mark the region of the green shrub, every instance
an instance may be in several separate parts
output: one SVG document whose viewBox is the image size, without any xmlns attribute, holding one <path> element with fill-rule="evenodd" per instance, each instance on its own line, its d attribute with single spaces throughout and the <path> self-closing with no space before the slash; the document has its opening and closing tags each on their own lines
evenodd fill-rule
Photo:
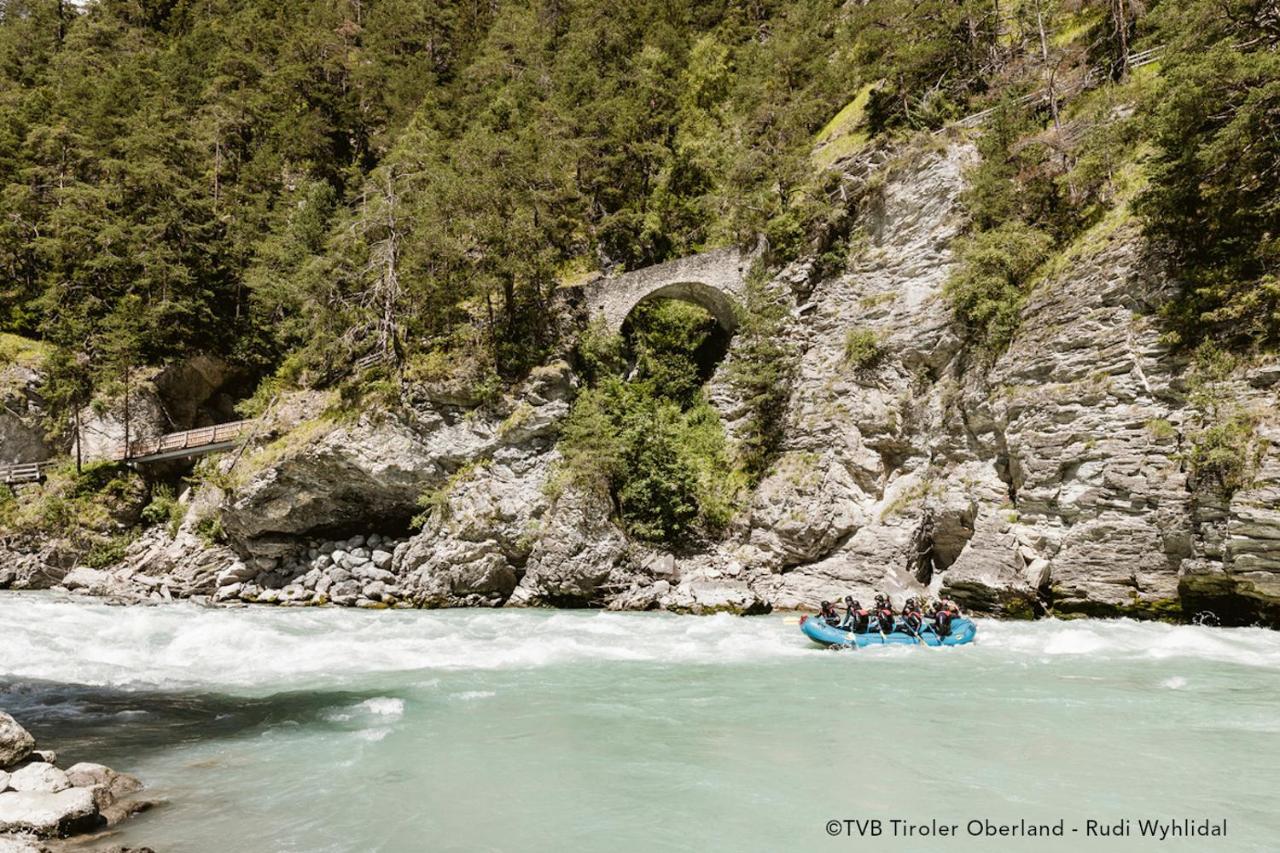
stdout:
<svg viewBox="0 0 1280 853">
<path fill-rule="evenodd" d="M 153 488 L 150 502 L 143 509 L 141 515 L 142 521 L 150 525 L 165 523 L 170 536 L 174 536 L 184 520 L 188 507 L 176 499 L 173 489 L 167 485 L 162 484 Z"/>
<path fill-rule="evenodd" d="M 1207 341 L 1196 349 L 1187 380 L 1189 405 L 1197 414 L 1197 428 L 1188 430 L 1185 457 L 1194 484 L 1198 487 L 1211 489 L 1228 498 L 1236 491 L 1249 485 L 1267 444 L 1257 433 L 1259 419 L 1257 415 L 1241 407 L 1232 397 L 1228 380 L 1239 365 L 1239 359 L 1224 348 Z"/>
<path fill-rule="evenodd" d="M 621 335 L 610 332 L 603 318 L 597 317 L 588 325 L 579 338 L 577 345 L 578 367 L 587 383 L 595 383 L 607 376 L 621 372 L 625 364 L 623 352 L 625 343 Z"/>
<path fill-rule="evenodd" d="M 744 477 L 734 472 L 722 423 L 700 391 L 701 376 L 696 354 L 716 330 L 715 320 L 697 306 L 665 300 L 641 305 L 628 323 L 635 366 L 630 382 L 617 375 L 624 363 L 620 346 L 601 334 L 586 335 L 579 345 L 579 356 L 592 375 L 593 383 L 579 394 L 561 432 L 558 446 L 563 461 L 546 489 L 553 500 L 566 484 L 610 494 L 615 503 L 620 523 L 635 537 L 675 545 L 720 530 L 731 518 Z"/>
<path fill-rule="evenodd" d="M 221 544 L 225 542 L 225 536 L 220 515 L 214 513 L 199 519 L 195 524 L 194 531 L 206 544 L 211 545 Z"/>
<path fill-rule="evenodd" d="M 883 356 L 884 352 L 879 335 L 873 330 L 857 327 L 849 329 L 846 333 L 844 345 L 844 359 L 846 364 L 856 370 L 866 369 L 875 365 Z"/>
<path fill-rule="evenodd" d="M 1258 416 L 1241 409 L 1236 409 L 1220 421 L 1208 425 L 1190 435 L 1186 457 L 1194 482 L 1209 486 L 1228 498 L 1238 490 L 1249 486 L 1264 447 L 1257 435 Z"/>
<path fill-rule="evenodd" d="M 634 379 L 647 385 L 650 396 L 671 400 L 682 407 L 689 405 L 697 394 L 702 382 L 697 354 L 718 328 L 718 323 L 708 312 L 698 306 L 678 300 L 663 299 L 641 303 L 633 312 L 630 322 L 632 333 L 630 341 L 636 364 Z"/>
<path fill-rule="evenodd" d="M 944 287 L 944 296 L 949 302 L 956 317 L 965 328 L 972 342 L 993 357 L 1005 351 L 1017 328 L 1029 276 L 1045 259 L 1052 243 L 1048 235 L 1021 222 L 1012 221 L 962 240 L 957 249 L 958 263 Z"/>
<path fill-rule="evenodd" d="M 90 568 L 100 569 L 120 562 L 125 556 L 131 537 L 126 535 L 121 535 L 99 540 L 93 544 L 84 558 L 84 564 Z"/>
<path fill-rule="evenodd" d="M 604 491 L 614 496 L 622 525 L 637 538 L 677 545 L 703 533 L 714 533 L 723 527 L 732 515 L 744 477 L 733 472 L 723 427 L 714 409 L 700 396 L 684 411 L 676 402 L 653 395 L 645 383 L 626 383 L 615 377 L 579 396 L 561 434 L 559 448 L 562 455 L 561 477 L 583 488 Z M 563 486 L 558 476 L 549 486 L 554 492 Z"/>
</svg>

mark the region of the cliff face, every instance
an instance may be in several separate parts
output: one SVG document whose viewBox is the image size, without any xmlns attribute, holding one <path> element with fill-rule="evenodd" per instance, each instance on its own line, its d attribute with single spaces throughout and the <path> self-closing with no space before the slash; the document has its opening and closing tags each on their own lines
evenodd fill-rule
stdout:
<svg viewBox="0 0 1280 853">
<path fill-rule="evenodd" d="M 404 465 L 436 485 L 439 509 L 394 562 L 402 600 L 424 604 L 586 604 L 695 611 L 806 607 L 839 595 L 944 593 L 975 609 L 1021 615 L 1039 612 L 1156 615 L 1212 609 L 1225 619 L 1274 621 L 1280 551 L 1279 460 L 1268 450 L 1259 462 L 1253 484 L 1226 500 L 1189 480 L 1187 436 L 1199 417 L 1188 402 L 1187 365 L 1163 346 L 1154 313 L 1171 287 L 1147 257 L 1137 227 L 1115 217 L 1085 236 L 1027 300 L 1016 339 L 992 365 L 966 349 L 941 294 L 963 221 L 957 202 L 973 150 L 958 143 L 944 151 L 879 165 L 884 187 L 860 228 L 863 234 L 846 269 L 798 299 L 789 333 L 800 352 L 782 451 L 724 540 L 702 553 L 674 555 L 629 540 L 612 522 L 607 497 L 550 489 L 556 456 L 552 440 L 573 383 L 571 376 L 525 389 L 501 422 L 472 417 L 465 426 L 419 423 L 413 452 L 393 442 Z M 278 513 L 259 496 L 371 444 L 387 448 L 375 432 L 318 442 L 261 473 L 226 510 L 229 530 L 261 525 Z M 1240 372 L 1217 392 L 1256 415 L 1263 437 L 1275 432 L 1277 366 Z M 851 365 L 844 349 L 850 332 L 877 341 L 879 356 Z M 735 421 L 733 397 L 718 375 L 711 388 L 728 422 Z M 358 491 L 392 496 L 397 479 L 374 474 Z M 782 271 L 781 283 L 805 279 L 799 268 Z M 392 500 L 405 513 L 410 490 Z M 313 526 L 326 519 L 286 513 Z"/>
<path fill-rule="evenodd" d="M 697 554 L 672 554 L 631 541 L 611 520 L 609 498 L 557 485 L 555 437 L 578 382 L 565 363 L 544 367 L 492 414 L 424 402 L 397 417 L 369 413 L 338 423 L 293 416 L 286 437 L 244 456 L 235 487 L 215 511 L 243 560 L 235 570 L 172 588 L 250 600 L 320 603 L 341 582 L 345 601 L 369 606 L 584 605 L 700 611 L 806 607 L 836 596 L 946 594 L 975 610 L 1008 614 L 1067 613 L 1193 616 L 1207 609 L 1226 621 L 1280 623 L 1280 455 L 1275 452 L 1280 364 L 1254 364 L 1201 389 L 1247 414 L 1257 436 L 1250 482 L 1229 497 L 1192 477 L 1187 462 L 1204 407 L 1193 404 L 1187 363 L 1164 346 L 1155 313 L 1173 286 L 1146 253 L 1137 227 L 1118 214 L 1084 236 L 1029 295 L 1013 344 L 991 364 L 965 346 L 942 294 L 963 220 L 957 201 L 973 150 L 963 143 L 879 165 L 879 200 L 869 208 L 846 270 L 797 297 L 788 333 L 799 354 L 782 451 L 723 540 Z M 319 539 L 359 532 L 397 542 L 371 580 L 327 555 Z M 731 429 L 738 415 L 721 366 L 710 391 Z M 850 334 L 875 342 L 876 357 L 852 363 L 845 351 Z M 421 529 L 406 526 L 424 491 L 432 496 Z M 782 271 L 779 284 L 805 281 L 804 267 Z M 158 566 L 177 567 L 171 547 Z"/>
</svg>

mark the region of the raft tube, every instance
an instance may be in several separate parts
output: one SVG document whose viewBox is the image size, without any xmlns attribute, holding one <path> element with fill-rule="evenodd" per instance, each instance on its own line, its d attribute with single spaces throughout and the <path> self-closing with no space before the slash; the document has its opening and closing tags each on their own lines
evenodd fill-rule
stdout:
<svg viewBox="0 0 1280 853">
<path fill-rule="evenodd" d="M 888 645 L 958 646 L 973 642 L 976 634 L 976 626 L 970 619 L 959 617 L 953 620 L 950 634 L 941 639 L 934 633 L 932 625 L 926 624 L 921 630 L 919 638 L 900 629 L 886 634 L 873 630 L 863 634 L 857 634 L 828 625 L 823 619 L 813 616 L 803 616 L 800 626 L 804 634 L 816 643 L 825 647 L 843 648 Z"/>
</svg>

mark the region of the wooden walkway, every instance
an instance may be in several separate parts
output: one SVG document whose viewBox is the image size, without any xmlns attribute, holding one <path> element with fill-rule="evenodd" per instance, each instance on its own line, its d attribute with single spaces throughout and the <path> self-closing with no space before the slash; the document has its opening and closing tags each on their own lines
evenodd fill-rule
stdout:
<svg viewBox="0 0 1280 853">
<path fill-rule="evenodd" d="M 192 457 L 229 450 L 237 446 L 242 436 L 250 430 L 257 421 L 242 420 L 167 434 L 154 438 L 131 441 L 127 453 L 122 446 L 111 457 L 113 461 L 147 463 Z M 59 464 L 63 460 L 56 459 L 37 462 L 0 465 L 0 484 L 8 485 L 43 481 L 51 468 Z"/>
<path fill-rule="evenodd" d="M 153 439 L 142 439 L 130 442 L 127 451 L 123 448 L 119 449 L 114 457 L 117 461 L 138 462 L 152 462 L 203 455 L 233 448 L 237 445 L 240 437 L 255 424 L 255 420 L 242 420 L 167 434 Z"/>
<path fill-rule="evenodd" d="M 1132 53 L 1127 57 L 1127 68 L 1133 69 L 1145 66 L 1158 61 L 1164 49 L 1163 45 Z M 1091 68 L 1082 80 L 1072 88 L 1065 87 L 1058 92 L 1059 97 L 1064 98 L 1072 96 L 1098 83 L 1104 75 L 1096 69 Z M 1001 106 L 995 106 L 969 115 L 955 121 L 952 126 L 965 127 L 974 127 L 998 110 Z M 1040 89 L 1023 96 L 1013 101 L 1013 105 L 1022 105 L 1031 103 L 1048 102 L 1051 96 L 1050 89 Z M 944 133 L 948 127 L 943 127 L 933 133 L 937 135 Z"/>
</svg>

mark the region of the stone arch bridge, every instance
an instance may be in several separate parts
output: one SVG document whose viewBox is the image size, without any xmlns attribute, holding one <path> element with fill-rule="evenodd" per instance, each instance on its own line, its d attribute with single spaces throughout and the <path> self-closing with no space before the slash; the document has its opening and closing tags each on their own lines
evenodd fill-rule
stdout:
<svg viewBox="0 0 1280 853">
<path fill-rule="evenodd" d="M 619 332 L 630 313 L 642 302 L 664 298 L 683 300 L 703 307 L 731 334 L 738 324 L 738 308 L 745 295 L 745 277 L 753 257 L 734 248 L 724 248 L 682 258 L 615 276 L 602 276 L 582 285 L 585 303 L 591 317 L 603 317 L 610 332 Z"/>
</svg>

